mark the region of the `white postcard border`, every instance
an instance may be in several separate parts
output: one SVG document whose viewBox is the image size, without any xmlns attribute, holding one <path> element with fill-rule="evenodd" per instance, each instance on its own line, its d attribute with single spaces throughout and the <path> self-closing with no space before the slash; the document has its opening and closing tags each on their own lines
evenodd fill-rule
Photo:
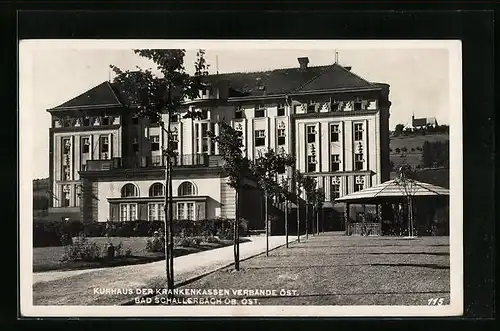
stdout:
<svg viewBox="0 0 500 331">
<path fill-rule="evenodd" d="M 461 42 L 456 40 L 317 40 L 124 40 L 43 40 L 22 40 L 19 45 L 19 126 L 20 130 L 19 145 L 19 209 L 19 232 L 20 238 L 19 257 L 20 315 L 26 317 L 177 317 L 218 316 L 258 317 L 285 316 L 303 317 L 310 316 L 339 317 L 357 317 L 366 316 L 389 317 L 418 316 L 457 316 L 463 313 L 463 231 L 462 142 L 462 69 Z M 33 306 L 32 239 L 33 224 L 32 217 L 32 168 L 37 166 L 37 160 L 33 159 L 33 139 L 31 127 L 35 124 L 30 119 L 30 114 L 22 109 L 31 109 L 33 91 L 31 70 L 33 50 L 104 49 L 135 49 L 134 48 L 237 49 L 340 49 L 449 49 L 450 125 L 450 296 L 450 305 L 442 306 L 37 306 Z"/>
</svg>

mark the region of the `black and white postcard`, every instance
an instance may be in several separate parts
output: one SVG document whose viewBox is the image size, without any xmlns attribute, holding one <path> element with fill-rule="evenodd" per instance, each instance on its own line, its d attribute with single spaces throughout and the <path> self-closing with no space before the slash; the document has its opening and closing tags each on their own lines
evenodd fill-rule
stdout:
<svg viewBox="0 0 500 331">
<path fill-rule="evenodd" d="M 30 316 L 459 316 L 463 310 L 462 144 L 462 65 L 460 40 L 370 40 L 22 40 L 19 47 L 20 85 L 20 264 L 21 315 Z"/>
</svg>

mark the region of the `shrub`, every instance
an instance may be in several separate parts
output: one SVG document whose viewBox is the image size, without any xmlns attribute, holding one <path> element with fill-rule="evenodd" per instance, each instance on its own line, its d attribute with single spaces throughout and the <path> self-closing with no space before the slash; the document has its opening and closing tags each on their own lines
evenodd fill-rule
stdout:
<svg viewBox="0 0 500 331">
<path fill-rule="evenodd" d="M 220 243 L 220 239 L 218 237 L 212 236 L 207 236 L 206 238 L 205 236 L 204 242 L 209 243 Z"/>
<path fill-rule="evenodd" d="M 87 238 L 84 236 L 80 236 L 74 243 L 67 248 L 61 259 L 62 262 L 76 262 L 81 261 L 90 262 L 98 260 L 101 258 L 101 250 L 99 246 L 95 243 L 89 243 Z"/>
<path fill-rule="evenodd" d="M 67 246 L 67 245 L 71 245 L 73 244 L 73 240 L 70 234 L 62 234 L 60 240 L 62 245 Z"/>
<path fill-rule="evenodd" d="M 124 252 L 124 256 L 127 257 L 131 256 L 132 254 L 132 250 L 129 248 L 127 248 Z"/>
<path fill-rule="evenodd" d="M 165 242 L 164 235 L 161 233 L 155 233 L 155 234 L 152 239 L 147 239 L 146 242 L 146 251 L 151 252 L 164 252 L 165 250 Z"/>
<path fill-rule="evenodd" d="M 174 238 L 174 246 L 189 247 L 195 247 L 199 246 L 202 241 L 202 238 L 198 237 L 180 237 L 178 238 Z"/>
<path fill-rule="evenodd" d="M 152 237 L 155 231 L 162 231 L 164 227 L 164 221 L 141 221 L 119 222 L 114 221 L 102 222 L 91 222 L 69 221 L 70 222 L 52 221 L 46 222 L 39 220 L 35 220 L 33 230 L 33 243 L 34 247 L 60 246 L 71 244 L 68 238 L 75 237 L 82 235 L 86 237 Z M 197 237 L 218 236 L 222 238 L 232 239 L 234 219 L 218 218 L 217 219 L 201 220 L 197 221 L 181 220 L 177 220 L 173 221 L 174 236 Z M 240 236 L 246 236 L 248 229 L 248 222 L 242 219 L 240 226 Z M 64 234 L 64 245 L 61 241 Z"/>
<path fill-rule="evenodd" d="M 116 257 L 120 257 L 123 256 L 123 250 L 122 252 L 123 246 L 123 244 L 120 240 L 120 243 L 116 246 L 115 247 L 115 255 Z"/>
</svg>

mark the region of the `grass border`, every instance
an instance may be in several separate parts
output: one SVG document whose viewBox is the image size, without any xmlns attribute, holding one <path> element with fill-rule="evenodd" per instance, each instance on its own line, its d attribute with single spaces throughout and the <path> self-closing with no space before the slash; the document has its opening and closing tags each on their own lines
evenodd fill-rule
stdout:
<svg viewBox="0 0 500 331">
<path fill-rule="evenodd" d="M 230 266 L 234 265 L 234 261 L 229 263 L 215 269 L 187 279 L 174 285 L 174 289 L 189 284 L 198 280 L 206 276 L 221 270 Z M 123 306 L 129 306 L 136 305 L 136 300 L 138 300 L 155 297 L 157 295 L 153 293 L 154 294 L 149 294 L 141 296 L 138 296 L 132 299 L 123 302 L 116 305 Z M 242 262 L 262 254 L 266 251 L 257 253 L 243 259 L 240 259 L 240 262 Z M 286 242 L 273 248 L 268 251 L 272 251 L 280 248 L 286 246 Z M 292 240 L 294 241 L 288 242 L 289 244 L 297 242 L 297 239 Z M 305 234 L 299 238 L 301 239 L 305 239 Z"/>
</svg>

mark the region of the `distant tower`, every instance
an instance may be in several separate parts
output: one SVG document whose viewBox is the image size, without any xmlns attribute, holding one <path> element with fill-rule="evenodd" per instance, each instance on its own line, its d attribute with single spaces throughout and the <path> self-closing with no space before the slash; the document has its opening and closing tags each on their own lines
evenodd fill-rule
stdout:
<svg viewBox="0 0 500 331">
<path fill-rule="evenodd" d="M 335 64 L 338 64 L 338 52 L 339 51 L 335 50 Z"/>
<path fill-rule="evenodd" d="M 414 127 L 414 121 L 415 117 L 413 112 L 412 117 L 412 119 L 411 126 Z"/>
</svg>

